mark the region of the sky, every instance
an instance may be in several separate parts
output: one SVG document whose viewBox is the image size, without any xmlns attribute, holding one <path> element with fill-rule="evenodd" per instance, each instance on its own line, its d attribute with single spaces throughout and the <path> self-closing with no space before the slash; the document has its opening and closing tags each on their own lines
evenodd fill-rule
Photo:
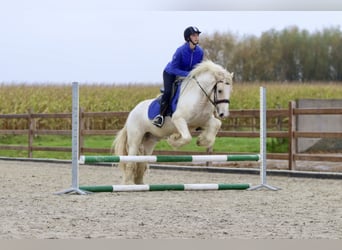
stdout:
<svg viewBox="0 0 342 250">
<path fill-rule="evenodd" d="M 209 35 L 215 32 L 232 32 L 239 36 L 248 35 L 260 36 L 261 33 L 271 29 L 280 30 L 294 25 L 301 29 L 306 29 L 313 32 L 332 27 L 342 28 L 342 3 L 332 0 L 326 0 L 322 2 L 302 1 L 302 5 L 292 0 L 280 1 L 276 7 L 271 0 L 242 0 L 238 1 L 220 0 L 204 1 L 199 0 L 186 2 L 177 0 L 152 1 L 144 0 L 119 2 L 108 0 L 54 0 L 0 0 L 0 83 L 67 83 L 75 81 L 87 83 L 109 83 L 126 84 L 145 83 L 160 84 L 162 80 L 162 72 L 178 46 L 183 44 L 183 30 L 191 25 L 197 26 L 203 33 Z"/>
</svg>

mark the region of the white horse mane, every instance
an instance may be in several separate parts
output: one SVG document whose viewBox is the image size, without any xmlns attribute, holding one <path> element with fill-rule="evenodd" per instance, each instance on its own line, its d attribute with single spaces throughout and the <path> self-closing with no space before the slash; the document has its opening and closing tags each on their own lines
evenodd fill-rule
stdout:
<svg viewBox="0 0 342 250">
<path fill-rule="evenodd" d="M 230 73 L 220 65 L 215 63 L 210 60 L 205 60 L 196 66 L 189 74 L 184 81 L 188 84 L 183 84 L 185 85 L 190 85 L 189 83 L 194 81 L 190 80 L 194 79 L 207 72 L 212 73 L 215 79 L 215 81 L 211 82 L 204 82 L 208 85 L 210 84 L 210 86 L 216 84 L 217 82 L 222 81 L 226 83 L 231 85 L 233 82 L 233 73 Z M 191 84 L 194 86 L 197 84 Z M 202 86 L 205 87 L 209 87 L 209 86 Z M 186 86 L 189 87 L 191 86 Z"/>
</svg>

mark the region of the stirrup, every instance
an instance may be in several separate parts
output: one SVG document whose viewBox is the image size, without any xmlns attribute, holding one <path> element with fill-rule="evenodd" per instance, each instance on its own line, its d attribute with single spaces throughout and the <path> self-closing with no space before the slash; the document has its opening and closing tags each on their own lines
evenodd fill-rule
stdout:
<svg viewBox="0 0 342 250">
<path fill-rule="evenodd" d="M 163 126 L 164 122 L 164 118 L 163 116 L 159 114 L 160 115 L 158 115 L 153 119 L 152 124 L 160 128 Z"/>
</svg>

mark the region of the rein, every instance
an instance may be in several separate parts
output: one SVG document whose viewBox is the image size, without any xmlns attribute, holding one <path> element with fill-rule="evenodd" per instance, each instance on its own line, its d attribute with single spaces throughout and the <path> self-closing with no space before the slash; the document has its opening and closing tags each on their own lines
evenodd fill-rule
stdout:
<svg viewBox="0 0 342 250">
<path fill-rule="evenodd" d="M 223 103 L 228 103 L 229 105 L 230 101 L 229 99 L 224 99 L 218 100 L 217 97 L 217 84 L 223 81 L 220 81 L 216 82 L 214 87 L 211 92 L 215 91 L 214 92 L 214 99 L 213 101 L 203 88 L 195 77 L 194 76 L 194 80 L 195 80 L 197 84 L 208 99 L 213 106 L 216 107 L 218 104 Z"/>
</svg>

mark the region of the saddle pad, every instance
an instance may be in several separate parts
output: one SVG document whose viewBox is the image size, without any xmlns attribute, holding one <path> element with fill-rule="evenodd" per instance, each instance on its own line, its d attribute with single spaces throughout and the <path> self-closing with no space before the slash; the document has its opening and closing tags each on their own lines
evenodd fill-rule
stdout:
<svg viewBox="0 0 342 250">
<path fill-rule="evenodd" d="M 148 118 L 151 120 L 159 114 L 160 110 L 160 104 L 161 98 L 159 97 L 152 101 L 148 108 Z M 172 97 L 171 104 L 168 109 L 166 115 L 168 116 L 172 116 L 172 115 L 176 109 L 178 101 L 180 89 L 180 84 L 176 84 L 176 88 L 174 96 Z"/>
</svg>

